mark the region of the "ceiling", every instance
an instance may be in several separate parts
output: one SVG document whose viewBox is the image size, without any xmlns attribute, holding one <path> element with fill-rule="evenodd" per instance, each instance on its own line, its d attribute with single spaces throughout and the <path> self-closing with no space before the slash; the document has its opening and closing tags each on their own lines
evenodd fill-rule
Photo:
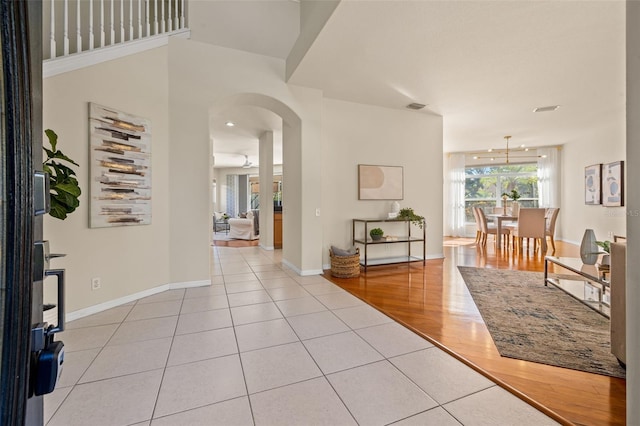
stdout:
<svg viewBox="0 0 640 426">
<path fill-rule="evenodd" d="M 503 148 L 505 135 L 512 135 L 512 145 L 542 146 L 557 145 L 580 140 L 582 132 L 593 131 L 594 127 L 624 117 L 625 97 L 625 2 L 616 0 L 574 2 L 564 0 L 546 1 L 362 1 L 342 0 L 290 78 L 289 83 L 322 90 L 326 97 L 393 108 L 403 108 L 412 101 L 428 105 L 416 114 L 436 113 L 443 116 L 445 152 Z M 285 19 L 297 20 L 300 3 L 293 1 L 263 1 L 236 2 L 194 2 L 216 4 L 220 13 L 236 12 L 222 41 L 210 36 L 206 41 L 279 58 L 295 41 L 299 28 L 283 31 Z M 560 104 L 555 112 L 533 113 L 534 108 Z M 274 22 L 269 33 L 263 22 Z M 259 33 L 247 32 L 245 28 L 260 28 Z M 193 38 L 200 37 L 197 27 L 192 29 Z M 267 44 L 280 47 L 272 52 Z"/>
</svg>

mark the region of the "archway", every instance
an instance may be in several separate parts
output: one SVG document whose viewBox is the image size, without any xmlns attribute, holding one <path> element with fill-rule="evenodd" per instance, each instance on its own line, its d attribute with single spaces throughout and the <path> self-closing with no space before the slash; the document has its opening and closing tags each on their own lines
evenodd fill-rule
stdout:
<svg viewBox="0 0 640 426">
<path fill-rule="evenodd" d="M 275 114 L 282 119 L 282 140 L 283 162 L 282 168 L 283 184 L 282 222 L 283 262 L 299 272 L 303 272 L 302 254 L 304 250 L 302 242 L 302 166 L 301 155 L 302 121 L 299 115 L 284 103 L 272 97 L 254 93 L 243 93 L 226 98 L 212 106 L 209 111 L 210 122 L 223 119 L 225 111 L 241 106 L 262 108 Z M 269 150 L 260 153 L 260 164 L 266 159 L 266 167 L 260 166 L 261 197 L 265 198 L 264 194 L 272 193 L 266 185 L 273 178 L 273 160 L 268 158 Z M 274 209 L 270 208 L 260 212 L 261 230 L 265 225 L 272 228 Z"/>
</svg>

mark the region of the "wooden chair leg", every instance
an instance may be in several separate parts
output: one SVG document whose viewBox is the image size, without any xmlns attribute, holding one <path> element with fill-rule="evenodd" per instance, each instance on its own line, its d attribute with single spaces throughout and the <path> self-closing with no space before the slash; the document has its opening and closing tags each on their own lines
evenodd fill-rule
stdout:
<svg viewBox="0 0 640 426">
<path fill-rule="evenodd" d="M 550 236 L 550 241 L 552 249 L 552 254 L 556 254 L 555 253 L 556 250 L 553 236 L 554 235 Z"/>
</svg>

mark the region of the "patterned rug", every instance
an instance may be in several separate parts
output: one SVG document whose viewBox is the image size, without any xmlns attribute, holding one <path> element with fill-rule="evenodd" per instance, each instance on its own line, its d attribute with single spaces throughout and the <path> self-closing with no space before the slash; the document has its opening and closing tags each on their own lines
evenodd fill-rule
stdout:
<svg viewBox="0 0 640 426">
<path fill-rule="evenodd" d="M 545 287 L 543 273 L 466 267 L 458 266 L 459 270 L 487 326 L 497 348 L 502 356 L 621 378 L 625 378 L 625 371 L 610 352 L 609 320 L 552 285 Z"/>
</svg>

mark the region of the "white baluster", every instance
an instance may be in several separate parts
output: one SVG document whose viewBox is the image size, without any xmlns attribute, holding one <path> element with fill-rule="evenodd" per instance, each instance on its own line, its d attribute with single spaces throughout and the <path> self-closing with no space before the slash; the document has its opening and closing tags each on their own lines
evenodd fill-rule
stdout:
<svg viewBox="0 0 640 426">
<path fill-rule="evenodd" d="M 57 53 L 56 52 L 55 26 L 55 0 L 51 0 L 50 23 L 50 59 L 56 58 Z"/>
<path fill-rule="evenodd" d="M 164 0 L 161 0 L 161 15 L 160 19 L 161 27 L 161 32 L 164 33 L 165 31 L 165 25 L 164 4 Z"/>
<path fill-rule="evenodd" d="M 149 0 L 145 0 L 145 19 L 146 35 L 148 38 L 151 34 L 150 33 L 150 26 L 149 15 L 150 9 Z"/>
<path fill-rule="evenodd" d="M 100 0 L 100 47 L 104 47 L 105 45 L 105 40 L 106 36 L 105 31 L 105 27 L 104 6 L 104 0 Z"/>
<path fill-rule="evenodd" d="M 69 49 L 68 24 L 69 26 L 68 19 L 69 12 L 68 9 L 68 0 L 64 0 L 64 8 L 63 13 L 64 11 L 63 20 L 63 34 L 64 56 L 70 55 L 69 54 Z"/>
<path fill-rule="evenodd" d="M 168 11 L 167 18 L 168 26 L 167 31 L 171 32 L 172 30 L 172 11 L 171 7 L 172 1 L 170 0 L 168 0 Z"/>
<path fill-rule="evenodd" d="M 78 53 L 82 52 L 82 45 L 81 22 L 81 17 L 80 0 L 77 0 L 76 3 L 76 42 L 76 53 Z"/>
<path fill-rule="evenodd" d="M 120 41 L 121 43 L 125 41 L 125 35 L 124 14 L 124 0 L 121 0 L 120 3 L 120 23 L 119 21 L 120 27 Z"/>
<path fill-rule="evenodd" d="M 93 23 L 94 25 L 93 4 L 93 0 L 89 0 L 89 50 L 93 50 L 94 46 L 94 28 Z"/>
<path fill-rule="evenodd" d="M 138 0 L 138 17 L 137 24 L 138 30 L 137 28 L 138 37 L 139 39 L 143 38 L 142 25 L 142 0 Z"/>
<path fill-rule="evenodd" d="M 114 4 L 115 0 L 112 0 L 110 3 L 110 33 L 110 37 L 109 41 L 110 45 L 114 45 L 115 43 L 115 37 L 114 18 L 115 20 L 114 13 Z"/>
<path fill-rule="evenodd" d="M 129 40 L 133 40 L 134 36 L 133 31 L 133 0 L 130 0 L 129 3 Z"/>
</svg>

